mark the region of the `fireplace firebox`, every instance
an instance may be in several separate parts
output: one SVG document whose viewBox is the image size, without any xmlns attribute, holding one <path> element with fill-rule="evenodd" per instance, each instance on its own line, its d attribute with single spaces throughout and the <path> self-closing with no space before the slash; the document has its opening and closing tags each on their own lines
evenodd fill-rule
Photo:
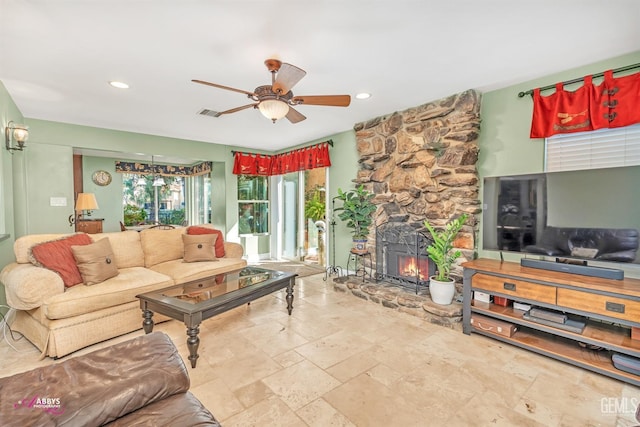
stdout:
<svg viewBox="0 0 640 427">
<path fill-rule="evenodd" d="M 426 249 L 431 242 L 430 238 L 420 231 L 406 224 L 387 223 L 380 226 L 376 229 L 376 277 L 380 280 L 385 280 L 415 290 L 416 294 L 428 287 L 429 277 L 435 273 L 435 265 L 428 255 Z"/>
</svg>

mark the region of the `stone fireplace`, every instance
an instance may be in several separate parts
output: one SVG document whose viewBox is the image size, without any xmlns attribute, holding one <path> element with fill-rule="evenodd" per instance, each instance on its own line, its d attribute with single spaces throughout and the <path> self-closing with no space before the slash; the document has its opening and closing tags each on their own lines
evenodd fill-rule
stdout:
<svg viewBox="0 0 640 427">
<path fill-rule="evenodd" d="M 423 233 L 406 224 L 390 222 L 376 228 L 375 248 L 376 252 L 375 258 L 377 261 L 375 267 L 376 279 L 388 281 L 412 290 L 417 294 L 423 288 L 427 286 L 429 277 L 435 270 L 435 266 L 425 250 L 431 241 L 429 237 Z"/>
<path fill-rule="evenodd" d="M 369 241 L 373 267 L 377 274 L 419 286 L 424 283 L 424 274 L 433 275 L 433 267 L 424 250 L 428 233 L 423 224 L 426 219 L 436 227 L 443 226 L 461 212 L 470 214 L 470 218 L 453 245 L 464 253 L 461 261 L 472 259 L 475 242 L 476 216 L 481 210 L 479 199 L 479 182 L 476 166 L 479 150 L 477 141 L 480 127 L 480 94 L 473 89 L 432 102 L 355 125 L 357 148 L 359 156 L 359 168 L 355 182 L 375 194 L 374 202 L 378 207 L 375 216 L 375 226 L 370 229 Z M 406 267 L 408 273 L 396 271 Z M 402 261 L 410 263 L 403 267 Z"/>
</svg>

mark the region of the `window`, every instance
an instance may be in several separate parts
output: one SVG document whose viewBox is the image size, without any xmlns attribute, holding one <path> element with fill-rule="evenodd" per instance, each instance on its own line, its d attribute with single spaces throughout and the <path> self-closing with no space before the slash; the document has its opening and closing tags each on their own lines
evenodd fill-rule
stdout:
<svg viewBox="0 0 640 427">
<path fill-rule="evenodd" d="M 185 220 L 185 177 L 164 177 L 165 186 L 153 186 L 153 175 L 125 174 L 123 176 L 123 195 L 124 225 L 129 226 L 144 223 L 182 224 Z"/>
<path fill-rule="evenodd" d="M 260 176 L 238 175 L 238 226 L 239 234 L 268 234 L 269 230 L 268 223 L 269 225 L 268 177 L 264 176 Z"/>
<path fill-rule="evenodd" d="M 124 173 L 123 178 L 123 195 L 124 225 L 130 226 L 142 223 L 157 223 L 181 225 L 207 223 L 211 223 L 211 203 L 210 199 L 211 181 L 209 174 L 190 177 L 163 177 L 166 185 L 154 187 L 152 176 Z"/>
<path fill-rule="evenodd" d="M 546 171 L 555 171 L 604 168 L 610 167 L 640 165 L 640 125 L 633 125 L 628 127 L 604 129 L 594 131 L 556 135 L 546 138 L 545 149 L 545 159 Z"/>
</svg>

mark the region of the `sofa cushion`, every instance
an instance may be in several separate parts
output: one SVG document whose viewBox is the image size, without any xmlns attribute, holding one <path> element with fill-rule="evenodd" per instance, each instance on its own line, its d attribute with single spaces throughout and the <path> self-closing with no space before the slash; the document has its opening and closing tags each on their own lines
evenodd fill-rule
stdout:
<svg viewBox="0 0 640 427">
<path fill-rule="evenodd" d="M 93 242 L 87 233 L 79 233 L 35 245 L 30 250 L 33 264 L 39 266 L 52 270 L 60 275 L 66 287 L 70 287 L 84 282 L 83 280 L 70 247 L 76 245 L 87 245 Z"/>
<path fill-rule="evenodd" d="M 141 242 L 140 232 L 129 230 L 130 231 L 94 234 L 90 235 L 94 242 L 107 237 L 114 252 L 116 265 L 118 269 L 133 267 L 144 267 L 144 254 Z"/>
<path fill-rule="evenodd" d="M 64 284 L 61 277 L 53 271 L 30 264 L 11 263 L 0 271 L 0 281 L 4 286 L 6 301 L 9 306 L 18 310 L 30 310 L 39 307 L 47 297 L 64 293 L 65 289 Z"/>
<path fill-rule="evenodd" d="M 147 229 L 140 232 L 140 236 L 145 260 L 145 267 L 151 267 L 157 264 L 164 262 L 183 258 L 183 250 L 182 235 L 186 230 L 182 228 L 167 230 L 159 229 Z"/>
<path fill-rule="evenodd" d="M 210 262 L 186 263 L 181 260 L 174 260 L 155 265 L 151 269 L 157 272 L 164 274 L 173 278 L 176 284 L 184 283 L 192 280 L 196 280 L 222 273 L 227 273 L 234 270 L 241 269 L 247 265 L 246 260 L 239 258 L 218 258 L 217 262 Z"/>
<path fill-rule="evenodd" d="M 83 284 L 69 288 L 62 294 L 53 295 L 45 299 L 42 304 L 43 313 L 49 319 L 63 319 L 130 302 L 136 301 L 136 295 L 170 286 L 174 284 L 173 280 L 166 275 L 141 267 L 133 267 L 119 270 L 119 274 L 103 282 L 98 286 L 87 286 Z"/>
<path fill-rule="evenodd" d="M 215 243 L 218 236 L 215 234 L 191 235 L 183 234 L 182 236 L 184 248 L 183 262 L 189 262 L 215 261 L 217 260 L 215 252 Z"/>
<path fill-rule="evenodd" d="M 85 285 L 91 285 L 100 283 L 110 278 L 118 275 L 118 269 L 115 263 L 115 257 L 108 238 L 105 238 L 88 245 L 74 246 L 70 246 Z"/>
<path fill-rule="evenodd" d="M 171 339 L 164 333 L 154 332 L 83 355 L 0 379 L 1 413 L 11 415 L 15 425 L 32 426 L 57 425 L 82 426 L 96 426 L 105 424 L 148 405 L 176 394 L 183 394 L 188 390 L 190 383 L 187 371 L 182 359 Z M 37 397 L 54 399 L 52 411 L 29 407 L 31 397 Z"/>
<path fill-rule="evenodd" d="M 187 230 L 187 234 L 193 235 L 210 234 L 214 234 L 218 236 L 216 242 L 215 248 L 217 257 L 220 258 L 224 257 L 225 255 L 224 237 L 221 231 L 214 228 L 208 224 L 200 226 L 190 226 Z"/>
<path fill-rule="evenodd" d="M 152 426 L 158 425 L 173 426 L 194 426 L 203 427 L 207 426 L 216 427 L 221 427 L 215 418 L 191 392 L 178 393 L 163 399 L 147 405 L 112 422 L 104 426 L 109 427 Z"/>
</svg>

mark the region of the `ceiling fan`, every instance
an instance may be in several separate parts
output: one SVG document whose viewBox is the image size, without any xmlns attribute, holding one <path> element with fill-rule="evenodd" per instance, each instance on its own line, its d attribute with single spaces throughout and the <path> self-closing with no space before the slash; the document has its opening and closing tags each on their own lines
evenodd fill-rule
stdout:
<svg viewBox="0 0 640 427">
<path fill-rule="evenodd" d="M 258 108 L 262 114 L 274 123 L 285 116 L 291 123 L 297 123 L 307 118 L 292 107 L 299 105 L 339 106 L 344 107 L 350 106 L 350 95 L 330 95 L 296 96 L 291 92 L 292 87 L 296 84 L 306 75 L 305 71 L 293 65 L 274 59 L 268 59 L 264 62 L 272 77 L 271 85 L 258 86 L 251 92 L 201 80 L 192 79 L 192 82 L 246 94 L 254 103 L 211 114 L 215 117 L 236 112 L 250 108 Z"/>
</svg>

